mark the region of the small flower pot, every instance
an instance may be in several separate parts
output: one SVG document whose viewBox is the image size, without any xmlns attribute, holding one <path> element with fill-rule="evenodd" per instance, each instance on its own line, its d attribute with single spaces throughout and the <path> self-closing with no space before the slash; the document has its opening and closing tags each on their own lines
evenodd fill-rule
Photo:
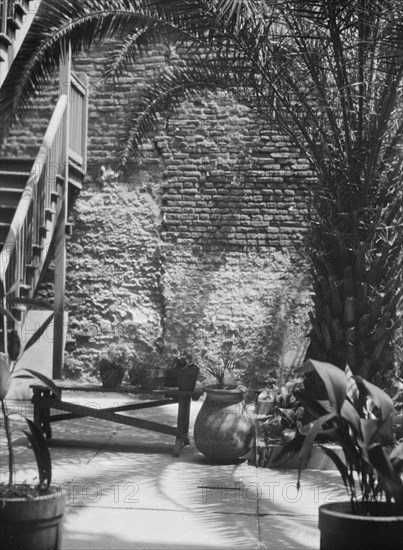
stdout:
<svg viewBox="0 0 403 550">
<path fill-rule="evenodd" d="M 112 370 L 105 372 L 101 372 L 101 378 L 103 387 L 109 389 L 116 389 L 121 387 L 124 374 L 123 372 L 116 370 Z"/>
<path fill-rule="evenodd" d="M 258 400 L 256 404 L 256 414 L 259 415 L 266 416 L 273 413 L 275 409 L 275 405 L 274 401 L 266 400 Z"/>
<path fill-rule="evenodd" d="M 143 369 L 139 374 L 140 384 L 143 389 L 150 390 L 163 389 L 166 380 L 165 375 L 162 375 L 160 369 Z"/>
<path fill-rule="evenodd" d="M 195 388 L 199 372 L 199 368 L 196 366 L 190 366 L 183 368 L 178 368 L 174 369 L 176 380 L 176 384 L 180 391 L 193 391 Z"/>
<path fill-rule="evenodd" d="M 175 369 L 171 368 L 167 369 L 166 368 L 165 376 L 166 374 L 166 379 L 165 383 L 167 387 L 177 387 L 177 378 Z"/>
</svg>

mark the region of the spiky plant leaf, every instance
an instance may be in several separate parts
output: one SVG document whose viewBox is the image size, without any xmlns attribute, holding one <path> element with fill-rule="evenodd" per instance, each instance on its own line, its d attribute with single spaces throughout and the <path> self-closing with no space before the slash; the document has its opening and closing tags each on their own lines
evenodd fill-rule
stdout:
<svg viewBox="0 0 403 550">
<path fill-rule="evenodd" d="M 25 345 L 24 348 L 24 352 L 34 345 L 40 338 L 45 332 L 53 320 L 54 316 L 54 312 L 52 312 L 46 320 L 35 332 Z"/>
<path fill-rule="evenodd" d="M 26 419 L 30 432 L 24 431 L 30 442 L 36 458 L 39 480 L 39 484 L 43 487 L 47 487 L 51 484 L 52 474 L 51 460 L 47 444 L 40 428 L 34 422 L 27 418 Z"/>
<path fill-rule="evenodd" d="M 8 359 L 4 353 L 0 353 L 0 400 L 4 400 L 6 396 L 10 386 L 11 380 L 10 369 L 10 365 Z"/>
</svg>

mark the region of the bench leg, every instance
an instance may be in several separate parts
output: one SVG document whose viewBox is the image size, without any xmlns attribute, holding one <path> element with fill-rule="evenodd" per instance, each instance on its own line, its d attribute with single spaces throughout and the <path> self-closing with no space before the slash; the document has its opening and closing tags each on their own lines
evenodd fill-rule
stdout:
<svg viewBox="0 0 403 550">
<path fill-rule="evenodd" d="M 173 452 L 173 457 L 178 457 L 180 453 L 182 447 L 190 444 L 188 434 L 189 429 L 190 413 L 190 406 L 191 398 L 187 396 L 185 397 L 179 397 L 178 401 L 177 434 Z"/>
</svg>

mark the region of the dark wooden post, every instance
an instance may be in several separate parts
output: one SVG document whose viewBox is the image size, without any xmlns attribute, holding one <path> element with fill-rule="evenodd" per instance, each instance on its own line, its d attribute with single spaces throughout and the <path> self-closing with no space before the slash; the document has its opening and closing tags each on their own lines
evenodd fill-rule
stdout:
<svg viewBox="0 0 403 550">
<path fill-rule="evenodd" d="M 60 72 L 60 86 L 61 94 L 67 96 L 67 107 L 64 115 L 63 156 L 62 166 L 58 167 L 64 178 L 61 209 L 57 225 L 55 237 L 55 271 L 54 282 L 55 304 L 53 355 L 53 379 L 62 379 L 65 343 L 65 329 L 64 325 L 65 299 L 66 265 L 66 228 L 68 208 L 69 153 L 70 133 L 70 102 L 71 80 L 71 49 L 70 44 L 61 59 Z"/>
</svg>

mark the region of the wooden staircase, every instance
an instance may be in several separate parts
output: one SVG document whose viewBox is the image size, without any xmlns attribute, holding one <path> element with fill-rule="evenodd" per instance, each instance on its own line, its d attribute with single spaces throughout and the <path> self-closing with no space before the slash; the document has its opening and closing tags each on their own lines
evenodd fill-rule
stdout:
<svg viewBox="0 0 403 550">
<path fill-rule="evenodd" d="M 63 361 L 64 341 L 55 335 L 65 333 L 64 291 L 65 277 L 65 239 L 69 193 L 71 187 L 80 188 L 84 179 L 87 161 L 86 156 L 88 109 L 88 80 L 84 74 L 79 77 L 71 72 L 70 53 L 66 52 L 60 71 L 61 93 L 36 158 L 0 158 L 0 304 L 12 312 L 16 321 L 4 318 L 0 331 L 0 351 L 6 351 L 7 332 L 15 328 L 22 329 L 27 311 L 26 306 L 17 302 L 18 297 L 33 298 L 49 252 L 53 249 L 55 260 L 55 311 L 53 349 L 53 376 L 60 379 Z"/>
<path fill-rule="evenodd" d="M 41 0 L 0 0 L 0 86 L 2 85 L 7 75 L 12 63 L 18 52 L 22 44 L 32 22 L 38 10 Z"/>
<path fill-rule="evenodd" d="M 0 157 L 0 251 L 2 251 L 13 219 L 35 162 L 35 158 L 23 157 L 16 158 L 12 157 Z M 43 218 L 43 224 L 40 228 L 39 234 L 44 240 L 49 229 L 47 222 L 52 222 L 57 211 L 57 207 L 63 191 L 64 178 L 59 172 L 55 179 L 54 188 L 50 193 L 50 197 L 49 206 L 44 209 Z M 83 180 L 85 175 L 83 168 L 70 159 L 69 182 L 70 189 L 74 188 L 81 189 Z M 33 243 L 32 257 L 37 256 L 43 247 L 38 243 Z"/>
<path fill-rule="evenodd" d="M 8 234 L 12 220 L 23 193 L 26 184 L 35 159 L 33 158 L 0 158 L 0 250 L 2 250 Z"/>
</svg>

